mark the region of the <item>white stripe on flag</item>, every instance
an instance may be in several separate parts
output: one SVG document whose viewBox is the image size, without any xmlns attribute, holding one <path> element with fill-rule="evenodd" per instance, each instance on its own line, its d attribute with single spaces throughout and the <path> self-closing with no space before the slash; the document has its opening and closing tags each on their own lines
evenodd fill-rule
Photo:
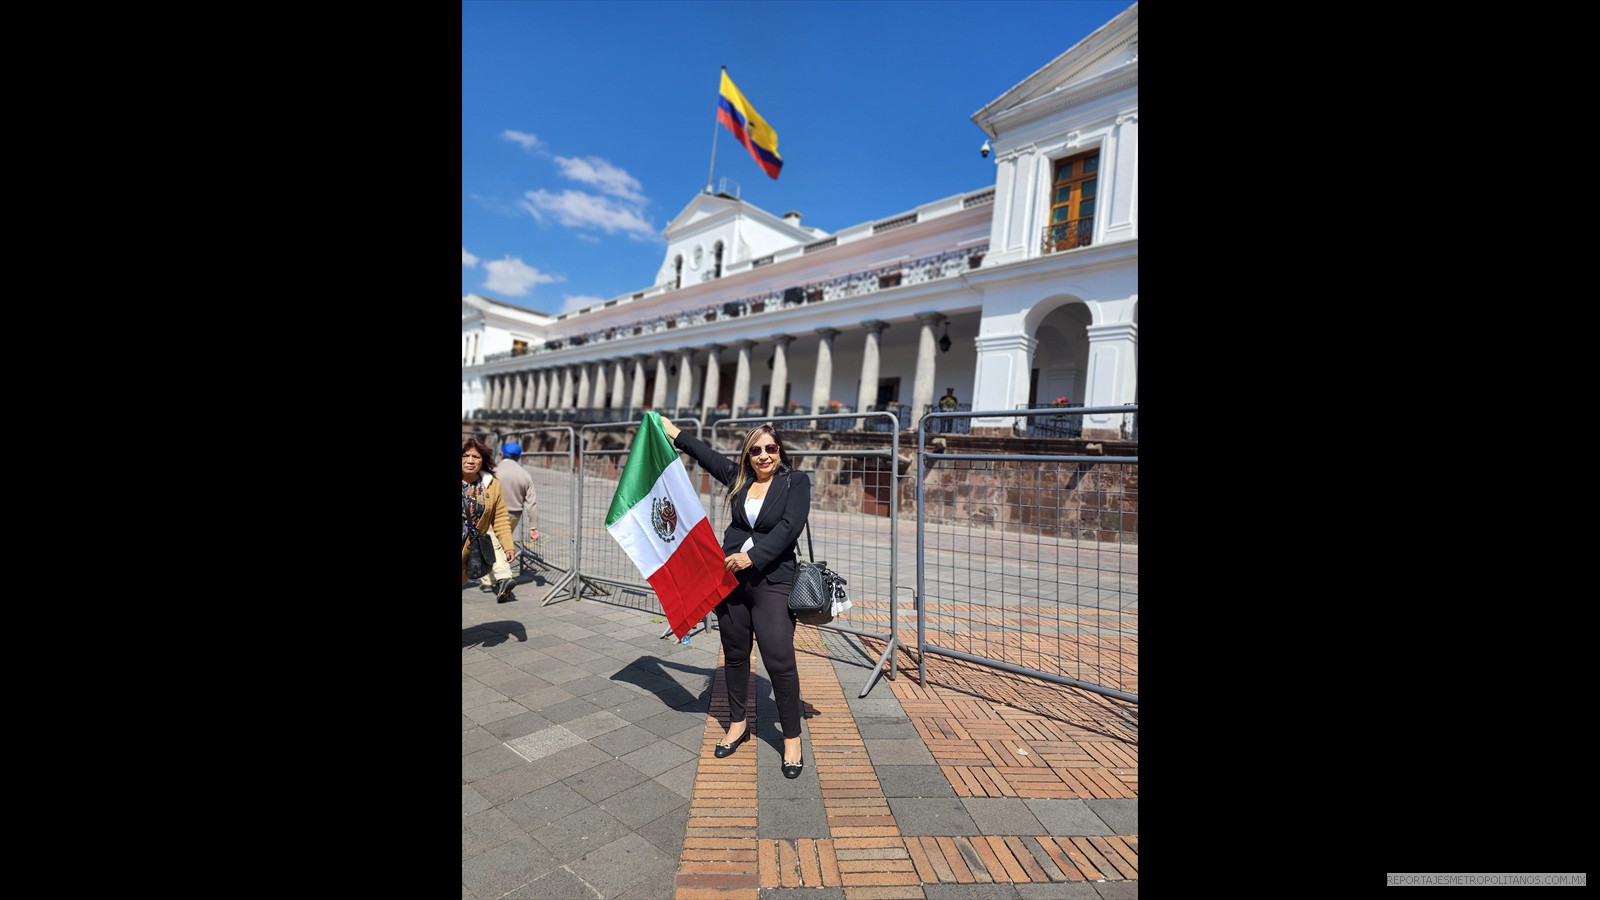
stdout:
<svg viewBox="0 0 1600 900">
<path fill-rule="evenodd" d="M 688 532 L 706 516 L 680 459 L 674 460 L 662 473 L 648 495 L 632 507 L 607 529 L 646 579 L 656 572 L 682 543 Z M 653 503 L 657 499 L 669 499 L 676 509 L 678 517 L 671 542 L 663 542 L 656 533 L 652 520 Z"/>
</svg>

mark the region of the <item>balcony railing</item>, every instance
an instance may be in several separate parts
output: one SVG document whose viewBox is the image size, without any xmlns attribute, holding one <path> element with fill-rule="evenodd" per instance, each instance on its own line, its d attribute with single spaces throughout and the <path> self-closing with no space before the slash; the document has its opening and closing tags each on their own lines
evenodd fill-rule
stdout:
<svg viewBox="0 0 1600 900">
<path fill-rule="evenodd" d="M 583 333 L 551 337 L 542 347 L 530 348 L 524 355 L 534 355 L 592 343 L 600 343 L 653 334 L 670 329 L 691 328 L 719 320 L 758 314 L 807 304 L 867 295 L 897 286 L 919 284 L 955 276 L 980 266 L 988 247 L 984 244 L 972 248 L 952 250 L 886 266 L 680 311 Z M 510 358 L 510 352 L 485 356 L 485 363 Z"/>
<path fill-rule="evenodd" d="M 1078 438 L 1082 437 L 1083 413 L 1076 414 L 1044 415 L 1018 418 L 1017 422 L 1025 425 L 1024 436 L 1046 438 Z M 1019 404 L 1016 409 L 1027 409 L 1038 408 Z"/>
<path fill-rule="evenodd" d="M 1046 226 L 1043 231 L 1041 252 L 1045 254 L 1089 246 L 1092 241 L 1092 216 L 1071 222 L 1058 223 Z"/>
<path fill-rule="evenodd" d="M 883 404 L 870 407 L 868 412 L 893 412 L 896 416 L 900 429 L 904 430 L 910 427 L 910 415 L 911 407 L 907 404 Z M 863 430 L 873 432 L 890 432 L 890 424 L 888 420 L 872 418 L 864 420 Z"/>
<path fill-rule="evenodd" d="M 971 434 L 971 417 L 964 418 L 958 417 L 947 419 L 934 419 L 929 424 L 930 434 Z M 945 409 L 933 404 L 924 407 L 924 413 L 937 412 L 971 412 L 971 404 L 963 403 L 957 403 L 953 409 Z"/>
<path fill-rule="evenodd" d="M 516 348 L 511 350 L 488 354 L 483 357 L 483 362 L 487 363 L 509 358 L 517 357 L 527 355 L 532 351 L 526 347 Z"/>
</svg>

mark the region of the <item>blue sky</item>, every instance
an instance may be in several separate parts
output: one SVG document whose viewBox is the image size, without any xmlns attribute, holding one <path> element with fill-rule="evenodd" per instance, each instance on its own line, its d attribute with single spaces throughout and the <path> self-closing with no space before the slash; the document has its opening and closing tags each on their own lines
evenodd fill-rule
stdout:
<svg viewBox="0 0 1600 900">
<path fill-rule="evenodd" d="M 665 254 L 661 230 L 708 184 L 715 135 L 715 179 L 736 182 L 742 199 L 776 215 L 797 209 L 805 225 L 831 232 L 994 183 L 994 157 L 979 157 L 984 135 L 970 116 L 1133 4 L 1131 0 L 870 0 L 799 2 L 788 0 L 466 0 L 462 4 L 462 291 L 554 314 L 650 287 Z M 715 117 L 721 66 L 777 134 L 784 168 L 771 180 Z"/>
</svg>

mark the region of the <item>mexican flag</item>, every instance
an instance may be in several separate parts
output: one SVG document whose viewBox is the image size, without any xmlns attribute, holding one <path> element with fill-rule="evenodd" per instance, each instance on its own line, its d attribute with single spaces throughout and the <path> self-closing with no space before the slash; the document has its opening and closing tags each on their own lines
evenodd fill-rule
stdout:
<svg viewBox="0 0 1600 900">
<path fill-rule="evenodd" d="M 680 639 L 738 584 L 737 578 L 724 567 L 725 556 L 675 448 L 666 435 L 657 412 L 647 411 L 632 445 L 606 519 L 607 528 L 657 594 L 667 621 Z"/>
</svg>

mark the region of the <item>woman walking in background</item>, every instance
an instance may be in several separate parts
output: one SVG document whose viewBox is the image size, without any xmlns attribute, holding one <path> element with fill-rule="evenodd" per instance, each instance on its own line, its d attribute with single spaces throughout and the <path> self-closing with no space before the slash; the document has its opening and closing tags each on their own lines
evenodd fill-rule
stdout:
<svg viewBox="0 0 1600 900">
<path fill-rule="evenodd" d="M 501 484 L 492 474 L 494 467 L 493 455 L 489 448 L 475 437 L 463 438 L 461 460 L 462 530 L 461 583 L 467 582 L 467 554 L 472 549 L 468 537 L 468 523 L 473 522 L 481 540 L 488 540 L 495 545 L 495 561 L 492 571 L 495 580 L 494 589 L 499 603 L 514 601 L 511 591 L 515 584 L 504 549 L 513 546 L 507 509 Z"/>
</svg>

